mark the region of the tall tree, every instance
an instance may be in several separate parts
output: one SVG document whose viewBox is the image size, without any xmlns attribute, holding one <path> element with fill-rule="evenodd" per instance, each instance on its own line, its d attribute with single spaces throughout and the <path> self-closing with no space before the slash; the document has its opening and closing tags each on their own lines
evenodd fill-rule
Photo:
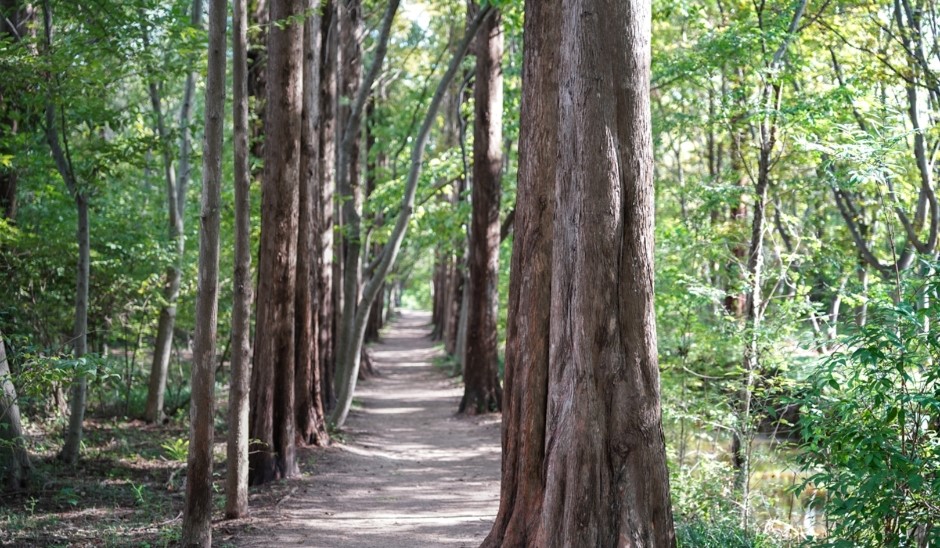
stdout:
<svg viewBox="0 0 940 548">
<path fill-rule="evenodd" d="M 32 469 L 26 445 L 20 418 L 20 414 L 16 391 L 12 381 L 10 368 L 2 333 L 0 333 L 0 488 L 6 488 L 13 491 L 24 490 L 28 485 Z"/>
<path fill-rule="evenodd" d="M 170 134 L 164 119 L 163 97 L 157 81 L 152 79 L 147 84 L 157 129 L 166 185 L 169 238 L 174 244 L 174 258 L 172 264 L 167 267 L 163 290 L 163 302 L 160 309 L 144 418 L 148 422 L 159 422 L 163 417 L 163 408 L 168 369 L 170 360 L 182 275 L 182 262 L 185 248 L 184 227 L 186 195 L 190 173 L 191 137 L 189 127 L 192 121 L 193 97 L 195 90 L 195 72 L 189 72 L 186 77 L 179 117 L 180 146 L 177 170 L 173 170 L 173 157 L 170 146 Z M 194 0 L 191 9 L 191 23 L 194 28 L 202 28 L 203 0 Z M 145 32 L 144 43 L 150 39 Z"/>
<path fill-rule="evenodd" d="M 214 417 L 214 397 L 218 303 L 218 283 L 223 133 L 226 74 L 226 44 L 227 2 L 223 0 L 209 0 L 209 37 L 205 105 L 205 123 L 203 151 L 199 261 L 192 372 L 191 376 L 190 429 L 186 489 L 181 546 L 211 546 L 212 484 Z"/>
<path fill-rule="evenodd" d="M 73 333 L 73 350 L 75 359 L 81 364 L 87 352 L 90 263 L 89 208 L 87 191 L 77 179 L 71 156 L 63 146 L 62 141 L 67 130 L 59 127 L 56 121 L 56 101 L 54 95 L 54 66 L 50 66 L 47 81 L 48 86 L 45 105 L 45 137 L 50 147 L 57 170 L 64 181 L 77 210 L 77 232 L 78 254 L 76 281 L 75 314 Z M 65 436 L 65 442 L 58 457 L 62 460 L 73 465 L 77 462 L 80 450 L 87 392 L 87 375 L 81 365 L 72 384 L 70 400 L 69 420 Z M 50 65 L 54 65 L 52 46 L 53 42 L 52 12 L 50 2 L 46 0 L 43 4 L 44 39 L 44 52 Z M 63 125 L 65 116 L 59 116 Z"/>
<path fill-rule="evenodd" d="M 335 367 L 335 310 L 333 298 L 334 192 L 336 145 L 336 85 L 337 51 L 336 12 L 334 1 L 327 0 L 322 9 L 321 26 L 321 70 L 319 160 L 321 187 L 319 219 L 320 243 L 317 256 L 319 274 L 318 279 L 318 292 L 321 297 L 318 313 L 320 366 L 322 399 L 325 407 L 330 408 L 335 400 L 333 382 Z"/>
<path fill-rule="evenodd" d="M 469 290 L 466 359 L 464 369 L 465 392 L 459 407 L 459 412 L 482 413 L 500 411 L 502 394 L 498 373 L 498 262 L 500 238 L 500 179 L 502 168 L 502 104 L 503 100 L 501 59 L 503 50 L 503 36 L 500 23 L 500 15 L 497 11 L 483 25 L 477 37 L 476 76 L 474 86 L 474 121 L 472 208 L 469 261 Z"/>
<path fill-rule="evenodd" d="M 302 121 L 300 149 L 299 213 L 297 258 L 295 403 L 296 410 L 297 440 L 304 444 L 326 445 L 328 441 L 322 398 L 320 359 L 318 343 L 319 309 L 322 298 L 319 292 L 319 263 L 317 255 L 320 251 L 320 232 L 319 221 L 322 216 L 319 158 L 320 68 L 321 22 L 312 0 L 307 0 L 306 12 L 314 14 L 307 16 L 304 27 Z"/>
<path fill-rule="evenodd" d="M 528 1 L 526 8 L 520 167 L 511 276 L 507 356 L 507 406 L 503 436 L 504 454 L 501 505 L 495 524 L 483 546 L 555 546 L 566 545 L 667 547 L 675 545 L 661 420 L 653 295 L 653 221 L 652 152 L 649 88 L 651 7 L 642 0 L 567 0 L 559 4 Z"/>
<path fill-rule="evenodd" d="M 181 545 L 186 546 L 211 546 L 212 482 L 214 419 L 214 395 L 218 306 L 219 243 L 221 180 L 225 92 L 227 4 L 226 0 L 209 0 L 209 36 L 205 107 L 205 124 L 203 150 L 203 182 L 201 196 L 201 221 L 193 361 L 191 377 L 190 432 L 185 503 Z"/>
<path fill-rule="evenodd" d="M 264 165 L 255 342 L 252 373 L 249 435 L 256 442 L 250 456 L 249 483 L 256 485 L 296 474 L 294 403 L 295 343 L 295 312 L 302 101 L 304 10 L 304 0 L 271 0 L 269 19 L 278 23 L 269 27 L 266 91 Z"/>
<path fill-rule="evenodd" d="M 248 123 L 247 4 L 246 0 L 235 0 L 233 8 L 233 118 L 235 209 L 235 265 L 233 287 L 231 381 L 229 397 L 229 427 L 227 448 L 226 517 L 236 519 L 248 514 L 248 429 L 251 356 L 250 319 L 252 296 L 250 202 L 250 174 L 248 139 Z"/>
</svg>

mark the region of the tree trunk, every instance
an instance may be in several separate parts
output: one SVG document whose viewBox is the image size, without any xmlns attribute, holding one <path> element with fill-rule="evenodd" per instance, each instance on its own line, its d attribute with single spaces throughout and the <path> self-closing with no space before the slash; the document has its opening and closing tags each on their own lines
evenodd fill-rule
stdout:
<svg viewBox="0 0 940 548">
<path fill-rule="evenodd" d="M 29 30 L 28 26 L 32 19 L 35 11 L 32 6 L 17 0 L 0 0 L 0 36 L 15 43 L 19 42 Z M 0 216 L 10 221 L 15 221 L 17 206 L 17 188 L 18 180 L 17 165 L 6 167 L 0 167 Z M 0 126 L 4 127 L 10 136 L 16 135 L 19 130 L 20 108 L 14 102 L 23 91 L 7 88 L 0 82 Z M 0 153 L 14 155 L 14 149 L 0 149 Z"/>
<path fill-rule="evenodd" d="M 466 357 L 464 372 L 465 391 L 458 412 L 473 414 L 500 411 L 502 394 L 498 373 L 498 264 L 500 233 L 499 209 L 500 205 L 502 158 L 502 75 L 501 62 L 503 43 L 499 12 L 485 22 L 477 38 L 476 80 L 474 86 L 475 123 L 474 128 L 472 211 L 469 262 L 469 298 Z"/>
<path fill-rule="evenodd" d="M 248 512 L 248 441 L 249 397 L 251 358 L 250 321 L 252 294 L 251 264 L 250 173 L 248 139 L 247 50 L 247 0 L 235 0 L 233 18 L 233 88 L 235 211 L 235 264 L 233 286 L 231 381 L 229 399 L 229 427 L 227 449 L 226 501 L 225 514 L 230 520 L 245 517 Z"/>
<path fill-rule="evenodd" d="M 270 4 L 270 21 L 291 21 L 284 26 L 270 26 L 268 35 L 267 94 L 265 120 L 265 151 L 262 211 L 261 249 L 259 255 L 259 283 L 250 412 L 250 437 L 257 441 L 250 454 L 250 484 L 255 485 L 295 475 L 298 471 L 295 459 L 294 398 L 295 344 L 295 312 L 302 101 L 303 14 L 304 0 L 273 0 Z"/>
<path fill-rule="evenodd" d="M 72 163 L 62 146 L 56 121 L 54 96 L 50 87 L 47 91 L 45 106 L 45 136 L 51 150 L 56 167 L 76 205 L 77 215 L 77 233 L 78 255 L 76 281 L 75 316 L 73 330 L 73 351 L 76 360 L 81 360 L 87 352 L 87 336 L 90 266 L 89 209 L 87 197 L 76 178 Z M 77 463 L 80 449 L 87 388 L 87 379 L 83 372 L 78 371 L 73 382 L 70 403 L 69 421 L 65 434 L 64 446 L 58 456 L 61 460 L 73 465 Z M 52 55 L 52 14 L 50 2 L 46 0 L 43 4 L 44 47 L 43 52 L 47 55 Z M 47 79 L 51 87 L 52 75 L 47 73 Z M 63 133 L 68 130 L 64 127 L 60 129 Z"/>
<path fill-rule="evenodd" d="M 507 348 L 501 507 L 484 546 L 623 546 L 666 547 L 675 545 L 660 411 L 653 294 L 653 209 L 652 156 L 649 101 L 650 6 L 642 1 L 572 0 L 556 5 L 529 0 L 526 5 L 523 102 L 521 112 L 520 168 L 511 281 Z"/>
<path fill-rule="evenodd" d="M 362 196 L 360 185 L 359 153 L 360 149 L 360 132 L 362 108 L 355 109 L 356 97 L 363 86 L 361 48 L 359 40 L 362 35 L 362 6 L 360 0 L 352 0 L 339 7 L 339 24 L 340 58 L 339 62 L 340 98 L 337 120 L 338 127 L 342 129 L 337 157 L 337 170 L 336 189 L 340 196 L 339 202 L 342 220 L 342 312 L 337 328 L 338 352 L 338 378 L 343 378 L 345 374 L 342 370 L 344 362 L 343 357 L 353 325 L 354 314 L 348 314 L 346 308 L 354 311 L 359 299 L 360 280 L 361 226 Z"/>
<path fill-rule="evenodd" d="M 214 396 L 218 300 L 219 253 L 223 137 L 226 75 L 226 44 L 227 2 L 223 0 L 209 0 L 209 38 L 205 104 L 205 117 L 200 225 L 199 260 L 191 384 L 189 449 L 187 463 L 187 476 L 181 545 L 207 547 L 212 545 L 211 519 L 213 507 L 212 484 L 214 421 Z"/>
<path fill-rule="evenodd" d="M 76 280 L 76 297 L 74 331 L 74 355 L 76 359 L 82 358 L 87 352 L 87 337 L 90 267 L 90 238 L 87 197 L 82 193 L 75 192 L 74 197 L 78 212 L 77 235 L 79 253 Z M 79 372 L 71 387 L 69 420 L 64 445 L 58 457 L 62 460 L 73 465 L 77 463 L 80 450 L 87 393 L 87 376 Z"/>
<path fill-rule="evenodd" d="M 0 485 L 11 491 L 18 491 L 25 490 L 28 486 L 32 469 L 22 428 L 16 390 L 13 384 L 2 333 L 0 333 L 0 481 Z"/>
<path fill-rule="evenodd" d="M 169 136 L 165 126 L 161 96 L 155 80 L 149 83 L 150 97 L 157 125 L 157 132 L 161 149 L 167 194 L 169 238 L 174 244 L 175 259 L 172 265 L 167 269 L 163 292 L 164 301 L 159 314 L 157 336 L 155 343 L 144 416 L 145 421 L 152 423 L 162 421 L 167 376 L 172 348 L 173 337 L 181 279 L 181 270 L 185 247 L 184 231 L 185 195 L 190 174 L 189 157 L 191 150 L 189 126 L 192 119 L 192 98 L 195 88 L 195 74 L 191 72 L 186 77 L 183 102 L 180 113 L 180 129 L 181 133 L 179 167 L 178 172 L 174 174 L 169 144 Z M 203 0 L 194 0 L 191 12 L 191 23 L 194 28 L 202 28 Z"/>
<path fill-rule="evenodd" d="M 304 29 L 303 100 L 300 151 L 299 212 L 297 253 L 296 324 L 296 358 L 295 398 L 297 439 L 299 443 L 325 446 L 329 442 L 322 403 L 318 340 L 319 303 L 318 285 L 319 221 L 321 186 L 319 163 L 320 39 L 321 23 L 312 0 L 306 0 L 305 10 L 313 14 L 306 18 Z"/>
<path fill-rule="evenodd" d="M 334 201 L 333 196 L 335 176 L 335 127 L 336 123 L 335 108 L 337 38 L 335 8 L 332 1 L 328 0 L 322 10 L 321 29 L 321 68 L 319 162 L 321 187 L 319 217 L 320 245 L 317 256 L 319 273 L 318 290 L 320 297 L 320 306 L 318 311 L 319 343 L 322 401 L 328 410 L 334 405 L 335 397 L 333 387 L 335 360 L 334 346 L 335 342 L 333 289 Z"/>
</svg>

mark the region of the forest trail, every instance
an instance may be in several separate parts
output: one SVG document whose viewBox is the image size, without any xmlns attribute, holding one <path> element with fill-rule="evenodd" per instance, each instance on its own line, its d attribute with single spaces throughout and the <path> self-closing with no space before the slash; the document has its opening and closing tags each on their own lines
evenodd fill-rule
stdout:
<svg viewBox="0 0 940 548">
<path fill-rule="evenodd" d="M 498 417 L 457 417 L 456 412 L 463 388 L 432 363 L 441 352 L 429 336 L 429 313 L 403 311 L 383 333 L 382 341 L 369 348 L 380 376 L 358 384 L 354 406 L 343 433 L 345 439 L 330 448 L 305 450 L 299 456 L 306 475 L 301 479 L 285 482 L 274 491 L 256 496 L 274 499 L 257 505 L 253 494 L 251 524 L 233 537 L 221 532 L 238 546 L 393 547 L 478 546 L 488 532 L 498 508 L 500 463 L 500 429 Z"/>
</svg>

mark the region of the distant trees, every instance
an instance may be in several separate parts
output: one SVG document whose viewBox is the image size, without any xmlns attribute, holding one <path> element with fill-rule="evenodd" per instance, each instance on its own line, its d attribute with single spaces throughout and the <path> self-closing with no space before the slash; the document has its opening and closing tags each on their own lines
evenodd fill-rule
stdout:
<svg viewBox="0 0 940 548">
<path fill-rule="evenodd" d="M 523 102 L 521 116 L 520 169 L 508 319 L 501 506 L 485 546 L 624 545 L 675 546 L 660 408 L 660 394 L 653 301 L 653 167 L 649 89 L 651 13 L 649 3 L 582 0 L 558 3 L 526 2 Z"/>
</svg>

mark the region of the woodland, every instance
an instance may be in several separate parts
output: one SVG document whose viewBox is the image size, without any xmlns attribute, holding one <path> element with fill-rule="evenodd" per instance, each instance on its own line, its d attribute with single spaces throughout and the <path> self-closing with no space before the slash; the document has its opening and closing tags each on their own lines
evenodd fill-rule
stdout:
<svg viewBox="0 0 940 548">
<path fill-rule="evenodd" d="M 0 544 L 14 546 L 269 546 L 357 546 L 940 547 L 940 248 L 940 203 L 936 194 L 940 140 L 940 6 L 929 0 L 0 0 Z M 405 477 L 408 462 L 442 471 L 431 488 Z M 344 483 L 375 480 L 384 486 L 352 500 Z M 407 524 L 408 516 L 436 524 L 432 537 Z M 372 515 L 370 542 L 354 516 Z"/>
</svg>

